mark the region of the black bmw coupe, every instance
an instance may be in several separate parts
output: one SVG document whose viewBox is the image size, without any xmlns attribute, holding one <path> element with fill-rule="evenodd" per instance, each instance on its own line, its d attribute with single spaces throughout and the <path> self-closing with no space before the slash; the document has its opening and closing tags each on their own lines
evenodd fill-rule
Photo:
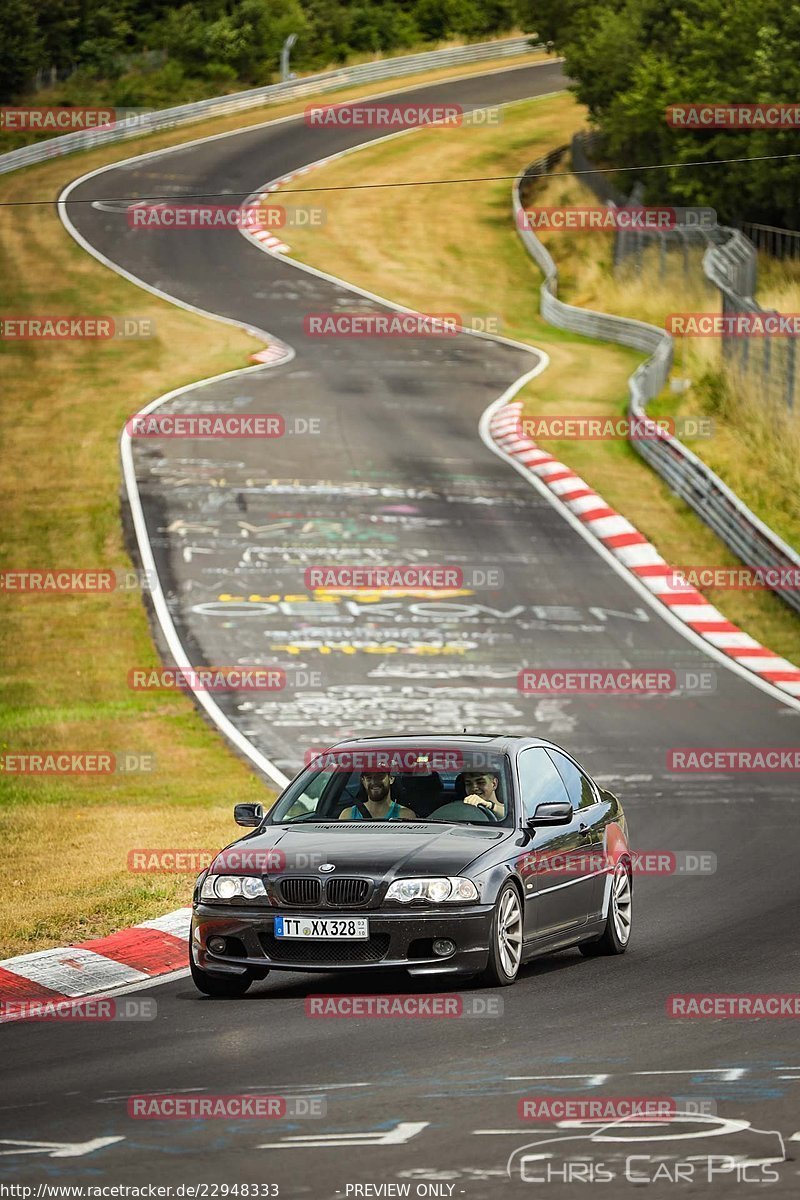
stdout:
<svg viewBox="0 0 800 1200">
<path fill-rule="evenodd" d="M 221 852 L 197 880 L 193 901 L 190 964 L 195 985 L 208 996 L 237 996 L 273 970 L 306 972 L 405 969 L 410 975 L 479 976 L 490 985 L 512 985 L 522 963 L 536 955 L 576 945 L 587 955 L 624 953 L 629 944 L 632 916 L 632 860 L 625 817 L 617 797 L 599 786 L 564 749 L 541 739 L 504 736 L 409 736 L 344 741 L 309 757 L 307 764 L 265 814 L 260 804 L 237 804 L 235 821 L 254 829 Z"/>
</svg>

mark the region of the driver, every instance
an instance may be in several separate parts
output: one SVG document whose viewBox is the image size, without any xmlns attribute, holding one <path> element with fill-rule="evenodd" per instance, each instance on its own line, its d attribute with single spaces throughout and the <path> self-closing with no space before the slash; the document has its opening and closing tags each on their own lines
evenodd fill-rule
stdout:
<svg viewBox="0 0 800 1200">
<path fill-rule="evenodd" d="M 361 776 L 361 785 L 365 795 L 365 807 L 373 819 L 392 820 L 419 820 L 411 809 L 400 805 L 398 801 L 392 799 L 391 789 L 395 776 L 380 772 L 363 772 Z M 357 805 L 344 809 L 339 818 L 341 820 L 364 820 L 363 814 Z"/>
<path fill-rule="evenodd" d="M 465 772 L 463 778 L 465 793 L 464 803 L 487 808 L 500 820 L 505 816 L 505 806 L 502 800 L 497 796 L 497 790 L 500 781 L 499 776 L 488 773 L 472 772 Z"/>
</svg>

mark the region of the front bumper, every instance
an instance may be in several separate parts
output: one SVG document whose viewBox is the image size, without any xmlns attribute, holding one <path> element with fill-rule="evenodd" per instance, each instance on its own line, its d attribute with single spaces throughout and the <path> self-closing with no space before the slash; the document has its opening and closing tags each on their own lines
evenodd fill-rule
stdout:
<svg viewBox="0 0 800 1200">
<path fill-rule="evenodd" d="M 446 974 L 468 974 L 482 970 L 487 961 L 493 907 L 478 904 L 445 910 L 420 909 L 412 912 L 375 909 L 352 911 L 236 908 L 202 903 L 194 905 L 191 929 L 191 951 L 196 966 L 211 972 L 241 974 L 243 970 L 338 971 L 404 969 L 413 975 Z M 274 917 L 358 916 L 368 918 L 370 935 L 367 941 L 286 940 L 274 938 Z M 432 943 L 439 938 L 454 942 L 457 949 L 446 958 L 433 954 Z M 226 939 L 226 954 L 213 954 L 206 943 L 212 936 Z"/>
</svg>

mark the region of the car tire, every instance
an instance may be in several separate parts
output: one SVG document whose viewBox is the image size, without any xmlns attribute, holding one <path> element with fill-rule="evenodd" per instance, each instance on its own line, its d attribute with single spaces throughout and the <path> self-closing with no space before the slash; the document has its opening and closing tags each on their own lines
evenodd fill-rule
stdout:
<svg viewBox="0 0 800 1200">
<path fill-rule="evenodd" d="M 523 908 L 519 893 L 513 884 L 505 883 L 496 900 L 491 926 L 488 962 L 481 981 L 490 986 L 510 986 L 516 981 L 522 957 Z"/>
<path fill-rule="evenodd" d="M 624 954 L 628 947 L 632 928 L 632 890 L 630 869 L 627 863 L 622 862 L 617 864 L 612 877 L 609 910 L 605 928 L 600 938 L 579 945 L 580 953 L 586 957 L 591 957 Z"/>
<path fill-rule="evenodd" d="M 191 958 L 190 964 L 191 975 L 194 983 L 198 990 L 206 996 L 220 998 L 232 998 L 243 996 L 254 981 L 253 976 L 248 972 L 238 975 L 211 974 L 198 967 Z"/>
</svg>

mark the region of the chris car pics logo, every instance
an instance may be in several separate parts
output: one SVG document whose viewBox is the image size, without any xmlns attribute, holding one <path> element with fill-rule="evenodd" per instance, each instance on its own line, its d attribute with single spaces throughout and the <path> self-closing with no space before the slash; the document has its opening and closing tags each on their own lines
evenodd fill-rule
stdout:
<svg viewBox="0 0 800 1200">
<path fill-rule="evenodd" d="M 559 1120 L 533 1140 L 511 1152 L 507 1161 L 507 1176 L 515 1182 L 531 1185 L 626 1184 L 640 1185 L 652 1184 L 743 1185 L 746 1189 L 777 1182 L 783 1177 L 779 1169 L 788 1161 L 781 1132 L 753 1127 L 748 1120 L 694 1111 L 663 1111 L 654 1116 L 624 1115 L 612 1121 L 581 1117 Z"/>
</svg>

